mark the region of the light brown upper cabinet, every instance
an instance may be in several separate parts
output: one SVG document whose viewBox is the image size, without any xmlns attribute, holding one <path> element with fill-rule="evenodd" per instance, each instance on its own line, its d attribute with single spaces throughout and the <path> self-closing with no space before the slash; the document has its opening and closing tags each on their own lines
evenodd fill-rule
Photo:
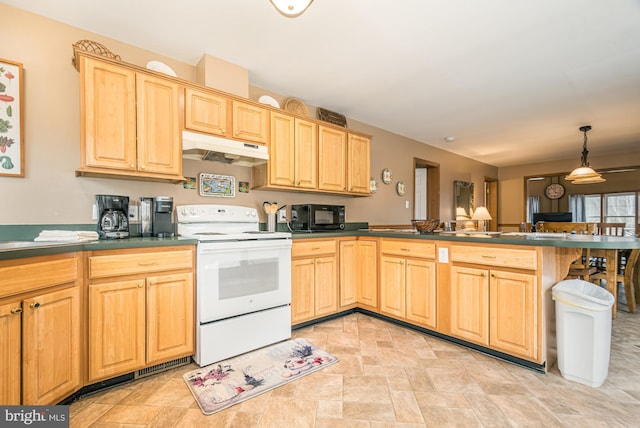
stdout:
<svg viewBox="0 0 640 428">
<path fill-rule="evenodd" d="M 359 135 L 348 133 L 348 150 L 347 159 L 348 163 L 347 172 L 347 190 L 350 192 L 366 194 L 370 194 L 370 139 Z"/>
<path fill-rule="evenodd" d="M 255 105 L 239 101 L 233 100 L 232 105 L 233 138 L 239 140 L 248 141 L 264 145 L 268 144 L 269 134 L 269 110 Z"/>
<path fill-rule="evenodd" d="M 271 112 L 271 135 L 269 149 L 270 160 L 268 165 L 264 165 L 261 169 L 256 167 L 256 171 L 260 171 L 261 179 L 257 179 L 260 185 L 264 179 L 264 175 L 268 174 L 268 185 L 275 187 L 317 189 L 317 127 L 315 123 L 278 112 Z M 268 173 L 264 173 L 267 168 Z"/>
<path fill-rule="evenodd" d="M 208 92 L 196 90 L 191 88 L 185 88 L 185 128 L 191 130 L 224 137 L 228 136 L 228 123 L 227 125 L 229 99 L 223 96 Z"/>
<path fill-rule="evenodd" d="M 75 175 L 103 176 L 110 177 L 121 176 L 151 180 L 184 181 L 182 174 L 182 150 L 181 141 L 182 105 L 183 93 L 178 84 L 170 80 L 137 71 L 133 69 L 79 54 L 81 97 L 81 165 Z"/>
<path fill-rule="evenodd" d="M 321 125 L 319 125 L 318 130 L 319 134 L 318 139 L 318 159 L 319 163 L 318 172 L 318 189 L 323 190 L 342 192 L 346 192 L 347 146 L 347 132 L 339 130 Z"/>
</svg>

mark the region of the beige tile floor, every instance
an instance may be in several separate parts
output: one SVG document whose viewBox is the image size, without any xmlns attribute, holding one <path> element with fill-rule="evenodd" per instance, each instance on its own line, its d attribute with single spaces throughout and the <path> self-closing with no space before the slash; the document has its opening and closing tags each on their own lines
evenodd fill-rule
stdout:
<svg viewBox="0 0 640 428">
<path fill-rule="evenodd" d="M 195 364 L 181 367 L 75 401 L 70 405 L 71 427 L 292 427 L 372 427 L 532 427 L 636 427 L 640 426 L 640 315 L 619 311 L 612 330 L 612 351 L 608 378 L 600 388 L 593 388 L 563 379 L 554 365 L 547 374 L 540 374 L 363 314 L 353 314 L 295 331 L 294 337 L 303 337 L 340 358 L 339 363 L 210 416 L 204 416 L 181 378 L 182 374 L 195 368 Z"/>
</svg>

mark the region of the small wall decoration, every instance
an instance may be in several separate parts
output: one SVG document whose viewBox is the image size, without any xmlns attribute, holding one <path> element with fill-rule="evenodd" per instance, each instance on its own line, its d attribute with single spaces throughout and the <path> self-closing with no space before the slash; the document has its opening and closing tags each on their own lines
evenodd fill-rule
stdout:
<svg viewBox="0 0 640 428">
<path fill-rule="evenodd" d="M 196 189 L 197 187 L 197 182 L 195 177 L 185 177 L 186 181 L 183 184 L 184 189 Z"/>
<path fill-rule="evenodd" d="M 404 182 L 403 181 L 399 181 L 397 184 L 397 194 L 401 196 L 405 195 L 406 190 L 406 186 Z"/>
<path fill-rule="evenodd" d="M 24 177 L 23 108 L 23 69 L 22 64 L 0 58 L 0 176 Z"/>
<path fill-rule="evenodd" d="M 391 172 L 388 168 L 384 168 L 382 172 L 382 180 L 384 184 L 390 184 L 392 181 L 393 177 L 392 170 Z"/>
<path fill-rule="evenodd" d="M 238 187 L 239 192 L 244 193 L 249 193 L 249 182 L 240 181 L 239 184 L 239 189 Z"/>
<path fill-rule="evenodd" d="M 201 196 L 220 197 L 235 197 L 235 177 L 231 176 L 202 173 L 199 176 L 199 192 Z"/>
</svg>

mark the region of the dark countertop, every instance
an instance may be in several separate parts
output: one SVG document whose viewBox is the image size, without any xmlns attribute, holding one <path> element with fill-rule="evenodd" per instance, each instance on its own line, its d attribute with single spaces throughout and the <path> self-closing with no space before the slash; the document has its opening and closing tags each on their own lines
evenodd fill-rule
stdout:
<svg viewBox="0 0 640 428">
<path fill-rule="evenodd" d="M 89 242 L 46 242 L 18 241 L 25 245 L 18 248 L 2 248 L 2 242 L 0 242 L 0 260 L 6 260 L 20 258 L 58 254 L 70 252 L 119 249 L 136 248 L 171 246 L 180 245 L 193 245 L 197 244 L 198 240 L 178 237 L 173 238 L 137 237 L 131 238 L 93 241 Z"/>
<path fill-rule="evenodd" d="M 446 233 L 420 234 L 406 230 L 395 231 L 389 230 L 381 230 L 362 229 L 337 232 L 295 233 L 291 236 L 294 240 L 305 239 L 364 237 L 381 237 L 438 241 L 473 242 L 477 243 L 576 248 L 611 249 L 640 249 L 640 239 L 628 237 L 570 235 L 529 234 L 509 233 L 486 235 L 457 233 Z M 132 237 L 133 238 L 94 241 L 82 243 L 46 242 L 20 241 L 24 245 L 17 248 L 3 248 L 0 240 L 0 260 L 59 254 L 68 252 L 119 249 L 171 246 L 180 245 L 196 245 L 198 241 L 194 239 L 176 237 L 172 238 Z"/>
<path fill-rule="evenodd" d="M 640 249 L 640 239 L 631 237 L 597 236 L 553 234 L 556 236 L 544 233 L 521 234 L 516 232 L 510 232 L 486 235 L 477 233 L 467 234 L 463 232 L 453 233 L 442 233 L 422 234 L 406 231 L 379 230 L 368 229 L 337 232 L 293 233 L 293 239 L 346 238 L 354 236 L 382 237 L 442 241 L 471 242 L 493 244 L 503 244 L 533 246 L 544 246 L 574 248 L 615 249 Z"/>
</svg>

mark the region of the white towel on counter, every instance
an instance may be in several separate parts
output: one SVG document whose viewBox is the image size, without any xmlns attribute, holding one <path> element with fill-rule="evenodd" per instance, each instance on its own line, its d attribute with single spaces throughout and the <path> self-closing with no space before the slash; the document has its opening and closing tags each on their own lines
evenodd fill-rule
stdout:
<svg viewBox="0 0 640 428">
<path fill-rule="evenodd" d="M 96 240 L 100 239 L 98 233 L 94 231 L 78 231 L 56 230 L 44 230 L 40 232 L 39 236 L 34 239 L 34 241 L 68 242 L 83 242 Z"/>
</svg>

